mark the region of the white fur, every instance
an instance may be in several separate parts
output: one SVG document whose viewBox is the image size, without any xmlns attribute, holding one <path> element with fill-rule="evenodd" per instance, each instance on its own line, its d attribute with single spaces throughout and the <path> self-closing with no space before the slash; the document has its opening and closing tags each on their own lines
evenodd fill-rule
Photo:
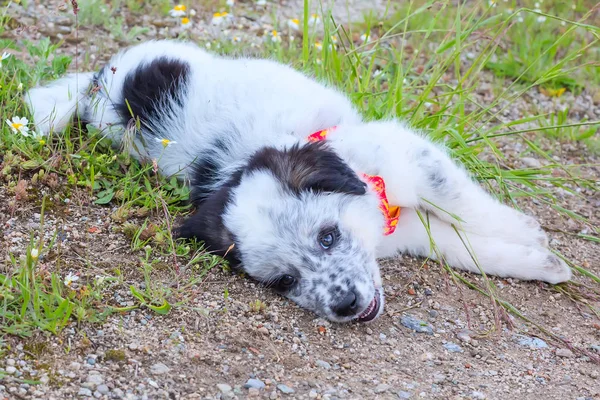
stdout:
<svg viewBox="0 0 600 400">
<path fill-rule="evenodd" d="M 477 273 L 483 272 L 499 276 L 556 283 L 571 279 L 571 269 L 549 250 L 546 235 L 534 219 L 498 202 L 477 185 L 462 167 L 453 162 L 444 149 L 397 121 L 365 122 L 344 95 L 281 64 L 266 60 L 224 58 L 209 54 L 190 44 L 163 41 L 142 44 L 120 53 L 109 62 L 99 82 L 101 88 L 95 96 L 82 95 L 91 82 L 92 74 L 71 75 L 47 87 L 33 89 L 26 97 L 39 128 L 44 131 L 64 129 L 79 99 L 79 112 L 83 106 L 91 124 L 105 131 L 117 144 L 127 138 L 125 126 L 111 105 L 123 101 L 123 87 L 127 74 L 161 56 L 185 62 L 191 67 L 181 106 L 171 101 L 158 118 L 148 121 L 141 135 L 134 135 L 131 153 L 141 159 L 156 159 L 163 174 L 190 178 L 190 165 L 208 153 L 215 138 L 222 140 L 228 151 L 212 155 L 221 167 L 219 178 L 202 189 L 210 192 L 218 189 L 259 150 L 267 146 L 283 149 L 298 143 L 305 143 L 308 135 L 321 129 L 338 126 L 327 138 L 330 147 L 356 172 L 383 176 L 390 202 L 403 207 L 396 232 L 389 236 L 382 236 L 383 221 L 375 194 L 364 196 L 306 194 L 296 198 L 281 188 L 274 177 L 263 171 L 244 175 L 223 215 L 224 224 L 238 239 L 245 269 L 257 279 L 268 279 L 275 271 L 282 272 L 286 263 L 297 267 L 302 264 L 301 255 L 312 250 L 315 227 L 328 221 L 337 223 L 347 239 L 348 253 L 324 258 L 315 256 L 319 271 L 302 271 L 302 280 L 314 286 L 287 295 L 299 304 L 333 320 L 349 320 L 332 315 L 328 304 L 337 298 L 313 282 L 321 282 L 323 274 L 335 271 L 354 282 L 365 310 L 381 280 L 375 258 L 393 256 L 399 252 L 436 258 L 442 257 L 452 266 Z M 146 139 L 152 135 L 178 142 L 166 149 L 158 142 Z"/>
</svg>

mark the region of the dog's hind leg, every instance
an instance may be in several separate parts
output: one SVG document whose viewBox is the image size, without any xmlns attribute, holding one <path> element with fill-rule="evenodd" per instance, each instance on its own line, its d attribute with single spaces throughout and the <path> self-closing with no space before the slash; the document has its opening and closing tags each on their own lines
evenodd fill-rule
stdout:
<svg viewBox="0 0 600 400">
<path fill-rule="evenodd" d="M 484 272 L 488 274 L 525 280 L 539 280 L 554 284 L 569 280 L 571 276 L 570 268 L 549 250 L 540 246 L 523 244 L 461 231 L 427 211 L 419 212 L 413 209 L 404 209 L 394 234 L 384 237 L 378 249 L 378 257 L 390 257 L 399 252 L 436 259 L 441 259 L 454 267 L 476 273 Z"/>
<path fill-rule="evenodd" d="M 547 236 L 535 219 L 501 203 L 486 192 L 469 175 L 465 169 L 454 162 L 442 147 L 436 145 L 396 122 L 377 122 L 346 127 L 342 126 L 333 132 L 330 140 L 335 149 L 358 170 L 373 175 L 379 175 L 384 178 L 390 203 L 406 208 L 423 210 L 435 216 L 437 231 L 442 232 L 443 243 L 451 242 L 448 237 L 453 235 L 458 237 L 451 225 L 455 226 L 460 232 L 472 234 L 476 241 L 473 249 L 491 254 L 495 251 L 486 247 L 501 248 L 515 256 L 507 255 L 495 264 L 501 268 L 492 268 L 494 257 L 489 257 L 489 263 L 482 263 L 484 271 L 505 276 L 514 276 L 515 268 L 527 268 L 533 271 L 545 271 L 547 265 L 561 271 L 556 275 L 568 279 L 571 271 L 562 261 L 547 250 Z M 467 257 L 451 257 L 453 246 L 440 246 L 446 256 L 464 266 L 468 265 Z M 530 253 L 539 255 L 530 259 L 522 255 Z M 421 247 L 428 244 L 428 240 L 420 240 Z M 437 241 L 439 235 L 434 230 L 433 239 Z M 545 279 L 540 275 L 536 279 Z M 400 221 L 406 217 L 402 214 Z"/>
</svg>

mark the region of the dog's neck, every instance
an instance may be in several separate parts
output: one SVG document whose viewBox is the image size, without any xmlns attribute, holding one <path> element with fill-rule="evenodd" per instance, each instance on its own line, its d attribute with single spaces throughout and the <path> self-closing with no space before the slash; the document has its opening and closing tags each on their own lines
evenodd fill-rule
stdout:
<svg viewBox="0 0 600 400">
<path fill-rule="evenodd" d="M 380 176 L 374 175 L 369 175 L 365 173 L 360 173 L 359 176 L 377 196 L 379 200 L 379 207 L 384 217 L 384 235 L 390 235 L 395 231 L 400 215 L 400 207 L 396 205 L 390 205 L 387 196 L 384 179 Z M 308 136 L 307 139 L 310 142 L 326 141 L 329 134 L 338 128 L 335 126 L 333 127 L 317 131 Z"/>
</svg>

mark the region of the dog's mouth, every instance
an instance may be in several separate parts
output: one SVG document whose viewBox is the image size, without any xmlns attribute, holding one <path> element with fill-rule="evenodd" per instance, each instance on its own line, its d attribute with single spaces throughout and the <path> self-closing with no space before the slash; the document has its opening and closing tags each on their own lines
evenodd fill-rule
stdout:
<svg viewBox="0 0 600 400">
<path fill-rule="evenodd" d="M 381 288 L 376 288 L 375 293 L 373 299 L 365 311 L 358 316 L 356 320 L 361 323 L 370 322 L 377 318 L 380 312 L 382 306 L 383 300 L 382 293 L 380 292 Z"/>
</svg>

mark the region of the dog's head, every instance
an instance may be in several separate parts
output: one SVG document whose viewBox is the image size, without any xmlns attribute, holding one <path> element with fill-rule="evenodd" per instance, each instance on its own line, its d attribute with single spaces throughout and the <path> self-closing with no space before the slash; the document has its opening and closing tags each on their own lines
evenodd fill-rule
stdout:
<svg viewBox="0 0 600 400">
<path fill-rule="evenodd" d="M 196 213 L 185 222 L 179 231 L 179 236 L 203 240 L 209 249 L 237 264 L 249 275 L 306 308 L 332 321 L 344 322 L 352 320 L 369 321 L 379 316 L 383 309 L 383 296 L 379 268 L 375 256 L 375 249 L 383 229 L 383 218 L 378 208 L 378 199 L 349 166 L 323 143 L 312 143 L 281 150 L 266 147 L 253 155 L 246 166 L 240 170 L 223 186 L 200 204 Z"/>
</svg>

